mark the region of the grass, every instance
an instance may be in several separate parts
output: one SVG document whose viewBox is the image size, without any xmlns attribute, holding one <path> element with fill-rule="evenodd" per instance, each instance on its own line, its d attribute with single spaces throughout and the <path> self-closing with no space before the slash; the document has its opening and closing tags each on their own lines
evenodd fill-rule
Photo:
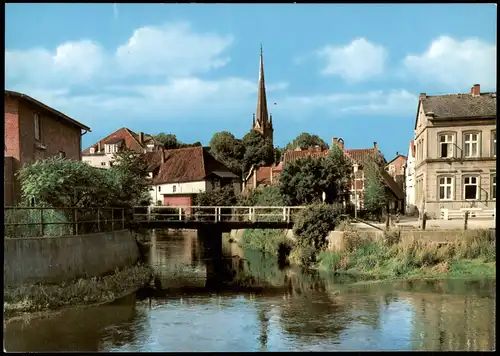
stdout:
<svg viewBox="0 0 500 356">
<path fill-rule="evenodd" d="M 262 229 L 248 229 L 244 231 L 244 232 L 240 243 L 241 247 L 249 249 L 258 250 L 268 253 L 277 254 L 279 250 L 281 245 L 288 243 L 286 236 L 286 230 Z"/>
<path fill-rule="evenodd" d="M 124 293 L 143 286 L 151 279 L 152 271 L 150 267 L 142 265 L 137 265 L 120 270 L 116 269 L 114 273 L 100 277 L 95 277 L 87 279 L 83 278 L 68 283 L 54 284 L 28 284 L 16 287 L 8 287 L 4 288 L 4 309 L 6 313 L 19 312 L 33 312 L 48 309 L 55 309 L 65 306 L 83 304 L 90 304 L 110 302 L 124 295 Z"/>
<path fill-rule="evenodd" d="M 321 251 L 318 255 L 318 267 L 324 270 L 333 271 L 339 274 L 362 275 L 374 277 L 380 279 L 426 277 L 469 277 L 473 276 L 482 277 L 496 277 L 496 260 L 495 237 L 487 230 L 478 230 L 474 236 L 465 236 L 447 244 L 440 244 L 435 242 L 410 239 L 401 240 L 400 235 L 396 232 L 392 232 L 380 241 L 375 241 L 365 238 L 355 231 L 348 231 L 344 236 L 345 251 L 341 252 Z"/>
</svg>

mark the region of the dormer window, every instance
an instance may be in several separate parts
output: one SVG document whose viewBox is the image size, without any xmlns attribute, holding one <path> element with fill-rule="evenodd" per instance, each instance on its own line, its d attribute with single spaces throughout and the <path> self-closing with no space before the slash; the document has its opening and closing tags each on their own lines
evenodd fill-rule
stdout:
<svg viewBox="0 0 500 356">
<path fill-rule="evenodd" d="M 91 153 L 89 154 L 94 154 L 95 152 L 95 148 L 93 147 L 91 147 L 89 151 Z"/>
<path fill-rule="evenodd" d="M 152 152 L 154 148 L 154 145 L 152 144 L 148 144 L 147 147 L 147 152 Z"/>
<path fill-rule="evenodd" d="M 116 144 L 105 144 L 105 153 L 110 154 L 117 152 L 117 148 Z"/>
</svg>

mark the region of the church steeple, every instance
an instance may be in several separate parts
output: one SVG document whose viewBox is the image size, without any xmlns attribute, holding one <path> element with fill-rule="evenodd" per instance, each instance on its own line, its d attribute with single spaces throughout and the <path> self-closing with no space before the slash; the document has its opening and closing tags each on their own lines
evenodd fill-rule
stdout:
<svg viewBox="0 0 500 356">
<path fill-rule="evenodd" d="M 265 87 L 264 70 L 262 45 L 261 43 L 260 52 L 260 66 L 259 70 L 258 93 L 257 104 L 256 111 L 255 120 L 251 128 L 260 132 L 267 138 L 273 139 L 273 134 L 272 121 L 269 121 L 269 115 L 267 105 L 267 100 Z"/>
</svg>

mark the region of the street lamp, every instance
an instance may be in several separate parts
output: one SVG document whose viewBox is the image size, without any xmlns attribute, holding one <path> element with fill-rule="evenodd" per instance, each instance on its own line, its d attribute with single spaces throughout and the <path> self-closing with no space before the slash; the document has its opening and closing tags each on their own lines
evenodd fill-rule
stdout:
<svg viewBox="0 0 500 356">
<path fill-rule="evenodd" d="M 355 163 L 353 166 L 353 170 L 354 174 L 353 173 L 354 179 L 354 183 L 353 181 L 354 186 L 354 190 L 355 206 L 355 217 L 357 220 L 357 205 L 358 207 L 357 200 L 357 195 L 356 178 L 356 174 L 358 170 L 358 164 Z"/>
</svg>

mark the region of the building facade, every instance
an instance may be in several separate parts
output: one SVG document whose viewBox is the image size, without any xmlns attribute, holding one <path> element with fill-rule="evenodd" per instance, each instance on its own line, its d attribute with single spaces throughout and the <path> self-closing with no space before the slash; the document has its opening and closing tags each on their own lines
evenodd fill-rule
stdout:
<svg viewBox="0 0 500 356">
<path fill-rule="evenodd" d="M 405 197 L 406 211 L 408 212 L 413 211 L 416 205 L 415 196 L 415 149 L 414 140 L 411 140 L 409 146 L 407 160 L 405 170 Z"/>
<path fill-rule="evenodd" d="M 143 153 L 155 151 L 160 149 L 164 146 L 150 135 L 148 135 L 141 132 L 138 134 L 127 128 L 123 127 L 82 151 L 82 160 L 92 166 L 107 169 L 113 165 L 113 157 L 115 153 L 122 149 L 126 148 L 131 149 L 139 153 Z"/>
<path fill-rule="evenodd" d="M 81 136 L 91 129 L 83 124 L 25 94 L 4 90 L 4 98 L 5 129 L 4 166 L 4 205 L 11 205 L 20 200 L 20 185 L 14 177 L 15 173 L 25 165 L 43 159 L 55 156 L 65 157 L 69 159 L 81 160 Z"/>
<path fill-rule="evenodd" d="M 150 152 L 146 153 L 147 169 L 151 182 L 150 193 L 153 205 L 182 206 L 191 206 L 197 194 L 210 191 L 217 187 L 232 185 L 236 195 L 241 192 L 241 179 L 230 171 L 224 164 L 218 161 L 210 154 L 208 149 L 204 147 L 199 146 L 193 147 L 169 150 L 162 149 L 158 151 Z"/>
<path fill-rule="evenodd" d="M 496 93 L 481 93 L 479 84 L 473 86 L 470 93 L 433 96 L 420 95 L 416 118 L 414 139 L 416 149 L 415 172 L 415 199 L 420 212 L 424 211 L 432 218 L 440 218 L 442 208 L 454 210 L 465 208 L 494 209 L 496 197 Z"/>
<path fill-rule="evenodd" d="M 273 134 L 272 113 L 270 116 L 268 112 L 267 101 L 265 84 L 264 73 L 264 67 L 263 60 L 262 47 L 261 45 L 260 60 L 260 65 L 258 87 L 258 94 L 256 112 L 253 116 L 252 129 L 261 133 L 265 138 L 270 139 L 273 143 Z"/>
</svg>

